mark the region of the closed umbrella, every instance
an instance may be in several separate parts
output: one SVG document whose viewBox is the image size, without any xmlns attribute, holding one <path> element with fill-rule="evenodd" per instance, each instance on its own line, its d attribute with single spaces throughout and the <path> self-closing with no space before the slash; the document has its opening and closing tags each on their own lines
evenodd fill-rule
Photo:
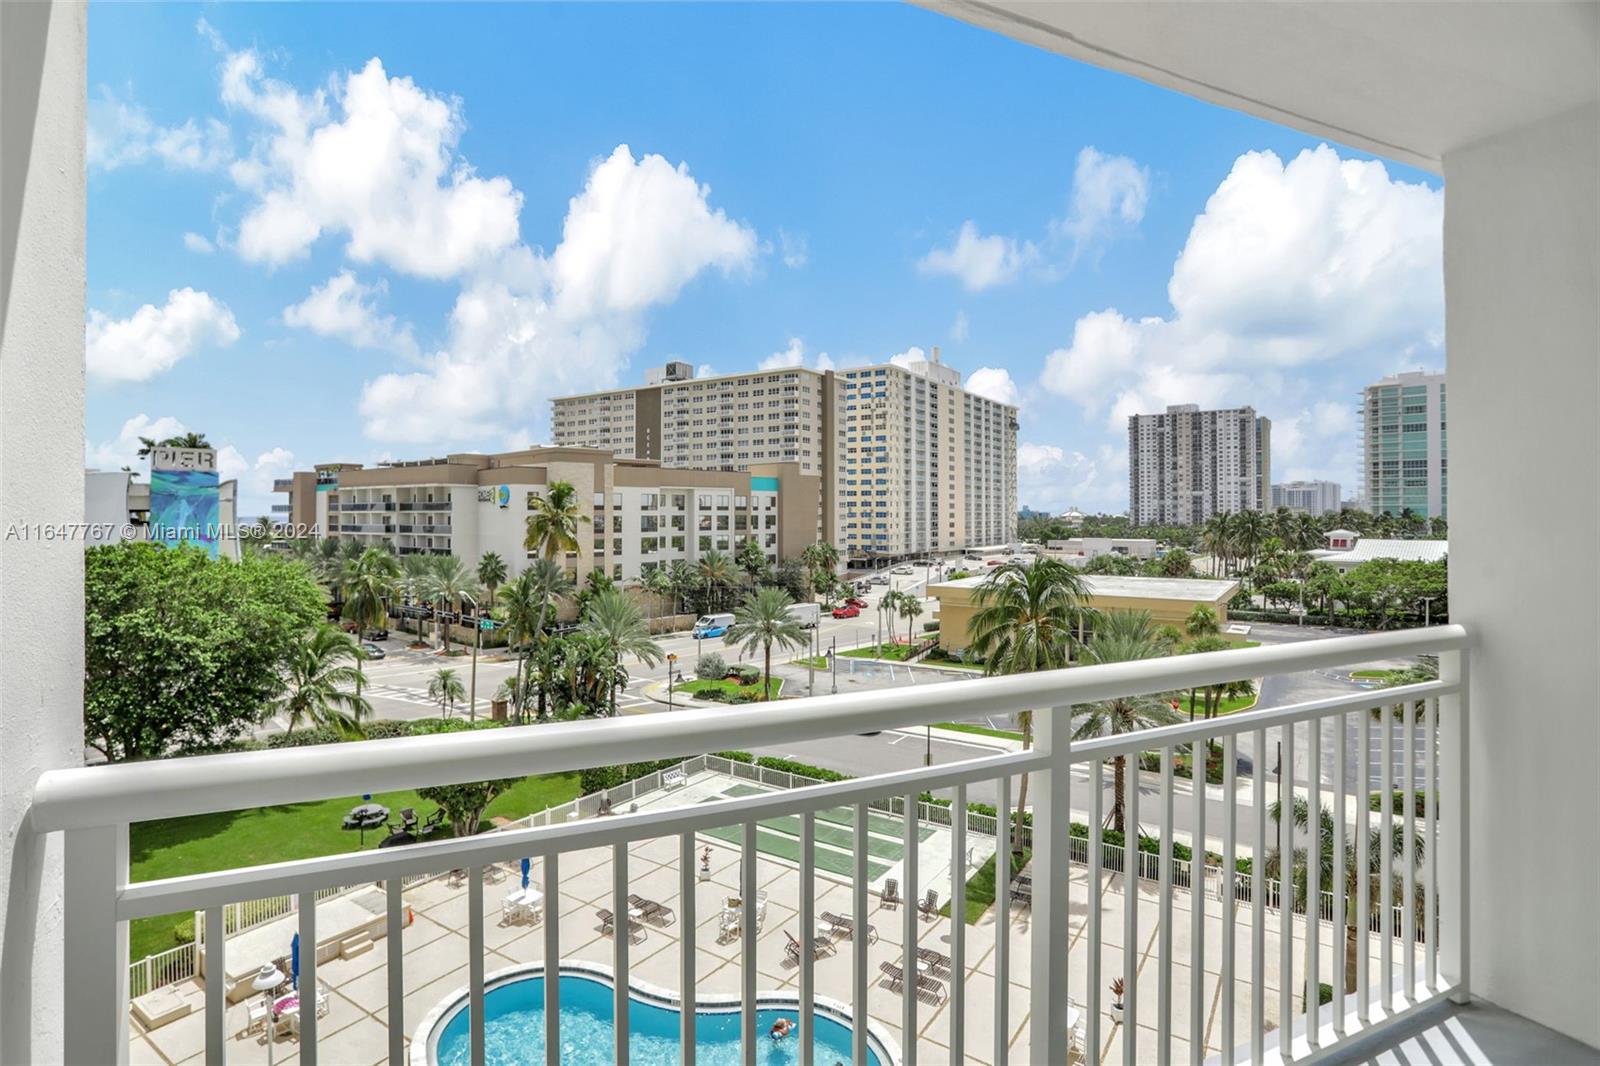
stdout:
<svg viewBox="0 0 1600 1066">
<path fill-rule="evenodd" d="M 297 932 L 293 937 L 291 947 L 291 981 L 294 988 L 298 989 L 298 981 L 300 970 L 299 952 L 300 948 L 300 936 Z"/>
<path fill-rule="evenodd" d="M 526 890 L 530 885 L 530 878 L 531 860 L 525 857 L 521 861 L 521 869 L 522 887 Z"/>
</svg>

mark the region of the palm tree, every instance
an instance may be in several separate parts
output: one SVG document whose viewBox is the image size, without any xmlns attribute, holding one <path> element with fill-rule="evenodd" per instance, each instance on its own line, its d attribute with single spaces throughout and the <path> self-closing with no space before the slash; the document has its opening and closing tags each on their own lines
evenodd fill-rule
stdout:
<svg viewBox="0 0 1600 1066">
<path fill-rule="evenodd" d="M 613 589 L 601 592 L 589 602 L 580 629 L 601 639 L 610 651 L 613 672 L 621 666 L 621 657 L 626 654 L 633 655 L 648 666 L 655 666 L 663 657 L 662 649 L 650 636 L 648 626 L 637 605 L 623 592 Z M 616 711 L 615 686 L 608 693 L 608 713 L 614 717 Z"/>
<path fill-rule="evenodd" d="M 1345 895 L 1350 904 L 1346 915 L 1334 918 L 1345 923 L 1345 995 L 1356 990 L 1359 969 L 1357 932 L 1359 927 L 1353 920 L 1362 874 L 1358 848 L 1360 826 L 1348 826 L 1344 853 Z M 1393 818 L 1386 810 L 1375 825 L 1367 828 L 1367 871 L 1369 913 L 1365 919 L 1369 922 L 1381 909 L 1383 843 L 1382 818 Z M 1334 882 L 1335 817 L 1329 806 L 1319 808 L 1318 844 L 1320 890 L 1331 890 Z M 1296 846 L 1291 857 L 1291 876 L 1295 904 L 1310 914 L 1307 846 Z M 1391 828 L 1391 889 L 1393 900 L 1404 901 L 1405 840 L 1399 824 Z M 1304 797 L 1294 797 L 1291 814 L 1300 837 L 1309 836 L 1310 805 Z M 1279 847 L 1271 847 L 1265 855 L 1263 878 L 1270 882 L 1280 879 L 1282 858 Z M 1414 834 L 1412 864 L 1419 868 L 1424 859 L 1425 835 Z M 1267 811 L 1276 826 L 1281 816 L 1281 801 L 1273 801 Z M 1384 935 L 1389 935 L 1392 915 L 1381 915 Z M 1422 891 L 1421 878 L 1417 878 L 1418 890 Z M 1308 977 L 1308 989 L 1314 980 Z M 1320 909 L 1320 899 L 1314 906 Z"/>
<path fill-rule="evenodd" d="M 1253 565 L 1258 552 L 1268 535 L 1268 521 L 1261 511 L 1245 510 L 1236 515 L 1234 537 L 1238 555 L 1244 560 L 1247 568 Z"/>
<path fill-rule="evenodd" d="M 1149 612 L 1112 611 L 1099 616 L 1093 636 L 1084 649 L 1083 660 L 1092 665 L 1135 661 L 1164 657 L 1169 651 L 1156 635 Z M 1074 710 L 1074 740 L 1107 735 L 1117 735 L 1174 723 L 1181 720 L 1165 698 L 1147 695 L 1118 697 Z M 1126 833 L 1124 796 L 1127 758 L 1119 756 L 1114 759 L 1114 793 L 1108 824 L 1117 831 Z"/>
<path fill-rule="evenodd" d="M 302 723 L 330 727 L 346 738 L 362 734 L 362 720 L 372 713 L 368 701 L 350 688 L 359 682 L 359 669 L 354 664 L 365 658 L 365 654 L 357 643 L 335 626 L 323 622 L 303 636 L 291 653 L 281 694 L 271 705 L 271 715 L 285 715 L 288 733 Z"/>
<path fill-rule="evenodd" d="M 774 643 L 781 649 L 803 649 L 807 643 L 807 634 L 789 610 L 793 601 L 784 589 L 764 586 L 751 592 L 735 610 L 734 622 L 725 635 L 725 643 L 741 645 L 744 652 L 752 653 L 759 648 L 764 656 L 763 677 L 763 700 L 771 697 L 771 654 Z"/>
<path fill-rule="evenodd" d="M 914 628 L 915 619 L 924 613 L 924 604 L 920 597 L 908 594 L 903 596 L 898 607 L 898 614 L 908 622 L 908 645 L 915 643 Z"/>
<path fill-rule="evenodd" d="M 358 634 L 362 629 L 381 626 L 387 618 L 387 601 L 392 594 L 399 575 L 399 569 L 392 554 L 375 547 L 368 547 L 354 559 L 345 563 L 340 582 L 344 596 L 343 617 L 356 623 Z M 362 683 L 361 664 L 363 657 L 357 659 L 356 694 L 359 698 Z"/>
<path fill-rule="evenodd" d="M 665 598 L 673 593 L 673 582 L 670 572 L 664 567 L 659 566 L 645 573 L 641 579 L 641 584 L 645 591 L 656 598 L 656 613 L 658 618 L 665 613 L 663 609 Z"/>
<path fill-rule="evenodd" d="M 476 572 L 477 581 L 486 591 L 486 598 L 489 603 L 494 603 L 498 588 L 505 583 L 508 573 L 504 560 L 495 552 L 486 552 L 480 558 Z"/>
<path fill-rule="evenodd" d="M 1217 635 L 1220 631 L 1220 627 L 1215 611 L 1210 605 L 1201 603 L 1195 606 L 1189 613 L 1185 621 L 1185 629 L 1188 635 L 1193 638 Z"/>
<path fill-rule="evenodd" d="M 1086 613 L 1087 588 L 1078 570 L 1059 560 L 1042 556 L 1030 562 L 1009 561 L 994 569 L 973 594 L 976 610 L 969 624 L 969 650 L 983 661 L 986 675 L 1014 674 L 1068 667 L 1076 633 Z M 1020 784 L 1013 841 L 1020 850 L 1022 838 L 1022 812 L 1026 809 L 1028 776 L 1024 773 Z M 1025 751 L 1033 743 L 1033 713 L 1030 709 L 1017 715 Z"/>
<path fill-rule="evenodd" d="M 735 583 L 735 570 L 731 559 L 726 553 L 713 549 L 704 553 L 700 558 L 698 564 L 699 578 L 705 590 L 708 609 L 714 606 L 721 606 L 723 602 L 723 591 Z"/>
<path fill-rule="evenodd" d="M 427 690 L 429 699 L 439 704 L 441 711 L 441 718 L 449 718 L 455 703 L 464 699 L 466 694 L 463 685 L 455 669 L 441 668 L 430 678 Z"/>
<path fill-rule="evenodd" d="M 525 549 L 553 561 L 559 554 L 579 552 L 578 531 L 582 524 L 592 524 L 593 518 L 580 510 L 575 487 L 570 482 L 556 481 L 549 485 L 546 493 L 532 500 L 532 511 L 526 519 Z"/>
<path fill-rule="evenodd" d="M 208 449 L 212 447 L 203 433 L 187 432 L 158 441 L 144 437 L 139 438 L 141 446 L 137 453 L 137 458 L 147 458 L 156 447 L 167 447 L 189 449 Z"/>
<path fill-rule="evenodd" d="M 438 563 L 425 588 L 425 593 L 437 606 L 442 604 L 445 612 L 458 612 L 464 598 L 469 598 L 475 603 L 480 593 L 473 572 L 459 559 L 453 556 L 439 557 Z M 450 623 L 446 621 L 442 624 L 445 654 L 450 654 Z"/>
<path fill-rule="evenodd" d="M 825 541 L 819 541 L 808 545 L 802 550 L 801 560 L 807 571 L 807 587 L 815 589 L 819 575 L 825 573 L 831 576 L 836 571 L 840 557 L 836 547 Z"/>
<path fill-rule="evenodd" d="M 1201 542 L 1212 559 L 1212 573 L 1216 575 L 1219 562 L 1225 575 L 1228 570 L 1228 566 L 1234 546 L 1235 522 L 1233 516 L 1226 513 L 1217 513 L 1207 520 L 1202 528 Z"/>
<path fill-rule="evenodd" d="M 526 690 L 521 680 L 529 649 L 541 636 L 552 608 L 558 601 L 570 598 L 573 591 L 573 583 L 567 571 L 551 560 L 537 559 L 499 591 L 499 604 L 509 643 L 519 649 L 517 666 L 518 694 Z M 520 721 L 526 704 L 519 699 L 516 709 Z"/>
</svg>

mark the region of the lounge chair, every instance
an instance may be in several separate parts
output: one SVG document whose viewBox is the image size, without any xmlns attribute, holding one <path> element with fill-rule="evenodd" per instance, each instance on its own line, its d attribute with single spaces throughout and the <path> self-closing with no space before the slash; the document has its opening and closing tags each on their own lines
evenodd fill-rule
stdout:
<svg viewBox="0 0 1600 1066">
<path fill-rule="evenodd" d="M 244 1032 L 247 1034 L 254 1031 L 259 1027 L 265 1027 L 271 1018 L 272 1008 L 269 1002 L 264 999 L 253 998 L 247 1002 L 247 1018 Z"/>
<path fill-rule="evenodd" d="M 936 890 L 930 888 L 926 893 L 924 899 L 919 905 L 919 910 L 923 918 L 927 920 L 932 920 L 938 916 L 938 894 Z"/>
<path fill-rule="evenodd" d="M 890 961 L 880 962 L 880 971 L 889 979 L 889 986 L 891 990 L 898 991 L 904 983 L 904 972 L 902 967 Z"/>
<path fill-rule="evenodd" d="M 645 898 L 637 894 L 630 894 L 628 900 L 630 907 L 639 910 L 643 920 L 665 925 L 675 920 L 675 914 L 673 910 L 657 901 Z"/>
<path fill-rule="evenodd" d="M 445 821 L 445 812 L 443 808 L 438 808 L 419 826 L 419 834 L 425 836 L 442 827 Z"/>
<path fill-rule="evenodd" d="M 810 938 L 813 958 L 819 958 L 834 954 L 835 950 L 830 940 L 826 937 L 814 937 Z M 802 949 L 802 943 L 794 935 L 785 930 L 786 942 L 786 953 L 789 959 L 799 965 Z"/>
<path fill-rule="evenodd" d="M 880 897 L 880 905 L 886 908 L 897 908 L 902 901 L 899 892 L 898 880 L 894 878 L 888 878 L 884 880 L 884 885 Z"/>
<path fill-rule="evenodd" d="M 614 936 L 614 914 L 608 909 L 601 908 L 596 910 L 596 916 L 601 921 L 601 935 Z M 642 924 L 634 919 L 628 918 L 628 934 L 630 942 L 638 943 L 644 940 L 647 934 Z"/>
<path fill-rule="evenodd" d="M 402 808 L 398 813 L 402 823 L 403 829 L 408 832 L 417 833 L 420 828 L 419 822 L 414 808 Z"/>
<path fill-rule="evenodd" d="M 922 947 L 917 949 L 916 954 L 919 960 L 927 964 L 936 976 L 949 977 L 952 970 L 952 960 L 946 955 L 933 948 Z"/>
<path fill-rule="evenodd" d="M 820 918 L 823 923 L 830 926 L 830 930 L 833 935 L 854 939 L 856 927 L 853 917 L 848 917 L 825 911 L 821 914 Z M 865 926 L 866 938 L 869 944 L 877 941 L 878 935 L 875 927 L 869 923 Z"/>
</svg>

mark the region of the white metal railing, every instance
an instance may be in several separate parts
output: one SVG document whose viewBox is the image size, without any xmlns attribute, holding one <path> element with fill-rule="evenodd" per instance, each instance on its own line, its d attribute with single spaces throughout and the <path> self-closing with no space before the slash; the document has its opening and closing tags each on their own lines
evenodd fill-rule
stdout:
<svg viewBox="0 0 1600 1066">
<path fill-rule="evenodd" d="M 1465 891 L 1467 633 L 1447 626 L 1018 676 L 781 702 L 760 708 L 714 707 L 641 717 L 48 772 L 40 777 L 27 829 L 65 835 L 65 973 L 74 1023 L 67 1031 L 67 1060 L 117 1062 L 127 1055 L 126 924 L 130 919 L 191 909 L 200 911 L 218 974 L 225 972 L 225 907 L 240 900 L 280 895 L 297 897 L 301 940 L 316 943 L 316 894 L 342 885 L 382 882 L 388 895 L 388 1018 L 406 1016 L 401 894 L 405 878 L 468 870 L 470 1044 L 474 1063 L 484 1055 L 483 867 L 527 856 L 541 860 L 547 898 L 559 899 L 561 855 L 580 849 L 611 849 L 613 912 L 627 914 L 629 845 L 664 836 L 679 840 L 680 903 L 692 908 L 698 832 L 739 825 L 745 884 L 740 953 L 755 960 L 757 824 L 778 817 L 799 817 L 801 872 L 813 875 L 817 814 L 841 806 L 853 810 L 853 914 L 867 914 L 870 819 L 886 800 L 903 811 L 902 894 L 919 897 L 918 832 L 924 821 L 950 826 L 953 855 L 964 855 L 969 821 L 918 800 L 924 792 L 944 792 L 964 811 L 971 787 L 992 782 L 999 798 L 994 828 L 1009 837 L 1016 774 L 1030 773 L 1033 894 L 1030 972 L 1015 979 L 1029 989 L 1028 1058 L 1059 1063 L 1069 1056 L 1067 968 L 1087 968 L 1082 1048 L 1094 1062 L 1105 1044 L 1103 903 L 1121 890 L 1102 833 L 1110 762 L 1131 760 L 1124 793 L 1128 826 L 1152 826 L 1162 853 L 1138 853 L 1140 874 L 1155 874 L 1157 906 L 1153 931 L 1137 905 L 1122 908 L 1125 989 L 1122 1032 L 1149 1025 L 1164 1061 L 1184 1035 L 1196 1062 L 1206 1054 L 1202 981 L 1190 983 L 1189 1033 L 1175 1033 L 1174 973 L 1181 962 L 1199 974 L 1210 922 L 1223 929 L 1219 1053 L 1223 1061 L 1309 1054 L 1386 1024 L 1436 997 L 1466 990 Z M 1036 748 L 828 783 L 599 819 L 555 821 L 469 838 L 129 884 L 127 822 L 339 796 L 352 790 L 379 791 L 606 766 L 732 748 L 759 748 L 1022 710 L 1035 710 Z M 1441 680 L 1129 734 L 1069 741 L 1071 706 L 1269 675 L 1347 665 L 1424 652 L 1441 654 Z M 1242 851 L 1300 844 L 1291 819 L 1269 829 L 1265 759 L 1269 738 L 1320 771 L 1296 783 L 1296 759 L 1285 757 L 1280 791 L 1332 810 L 1334 881 L 1326 887 L 1314 862 L 1301 895 L 1289 863 L 1272 878 L 1258 850 L 1247 875 L 1234 870 Z M 1274 1003 L 1278 1032 L 1269 1035 L 1265 976 L 1269 899 L 1323 899 L 1331 891 L 1327 915 L 1356 914 L 1357 993 L 1326 1008 L 1295 1005 L 1302 973 L 1344 984 L 1344 951 L 1322 952 L 1316 935 L 1296 937 L 1298 907 L 1273 908 L 1281 982 Z M 1182 801 L 1193 841 L 1220 840 L 1222 898 L 1249 901 L 1248 911 L 1185 889 L 1189 871 L 1171 855 L 1179 808 L 1173 772 L 1177 752 L 1213 743 L 1221 747 L 1224 767 L 1220 826 L 1207 825 L 1208 789 L 1195 786 Z M 941 1054 L 961 1060 L 967 1045 L 965 878 L 952 878 L 949 999 Z M 1419 785 L 1429 802 L 1426 817 L 1395 819 L 1366 809 L 1373 728 L 1381 735 L 1380 792 L 1392 792 L 1393 744 L 1425 774 L 1398 782 L 1410 812 Z M 999 988 L 1012 981 L 1009 878 L 997 878 L 994 964 Z M 627 1062 L 629 937 L 615 936 L 616 1061 Z M 207 1061 L 222 1062 L 227 1046 L 223 981 L 205 984 Z M 800 1063 L 810 1063 L 815 985 L 811 954 L 799 953 Z M 1067 951 L 1069 873 L 1086 865 L 1090 895 L 1085 934 Z M 918 981 L 900 986 L 901 1063 L 918 1061 Z M 692 1062 L 697 953 L 681 951 L 685 1061 Z M 849 1005 L 865 1019 L 870 975 L 863 937 L 852 950 Z M 972 1051 L 1001 1064 L 1011 1057 L 1004 1035 L 1014 1031 L 1006 997 L 994 997 L 996 1047 Z M 907 906 L 899 962 L 906 975 L 919 973 L 917 909 Z M 815 877 L 800 877 L 800 929 L 815 928 Z M 1188 947 L 1176 948 L 1174 900 L 1182 891 L 1190 905 Z M 1400 738 L 1368 715 L 1378 705 L 1406 707 Z M 740 1010 L 755 1016 L 757 966 L 742 966 Z M 317 1019 L 301 1019 L 300 1059 L 316 1063 Z M 1360 914 L 1398 913 L 1399 936 L 1377 935 Z M 548 1038 L 559 1020 L 560 982 L 546 981 Z M 545 958 L 561 958 L 561 922 L 544 923 Z M 1075 800 L 1087 810 L 1088 840 L 1068 835 Z M 1140 972 L 1135 946 L 1154 932 L 1157 957 Z M 405 1032 L 389 1027 L 390 1062 L 405 1062 Z M 866 1060 L 867 1026 L 852 1026 L 856 1061 Z M 1236 786 L 1244 754 L 1253 786 L 1248 804 Z M 1347 878 L 1345 842 L 1370 877 Z M 1346 781 L 1353 767 L 1362 803 L 1351 816 Z M 1157 774 L 1135 771 L 1145 751 L 1158 752 Z M 758 1033 L 746 1026 L 744 1060 L 753 1061 Z M 560 1040 L 547 1038 L 548 1062 L 557 1062 Z M 301 980 L 316 985 L 314 951 Z M 1125 1040 L 1121 1056 L 1131 1064 L 1137 1049 Z M 1334 772 L 1322 774 L 1325 741 Z"/>
</svg>

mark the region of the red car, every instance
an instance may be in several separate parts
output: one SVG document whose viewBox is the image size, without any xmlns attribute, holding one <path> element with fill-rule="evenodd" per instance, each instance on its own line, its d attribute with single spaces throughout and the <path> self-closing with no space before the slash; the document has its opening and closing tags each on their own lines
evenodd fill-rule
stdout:
<svg viewBox="0 0 1600 1066">
<path fill-rule="evenodd" d="M 836 619 L 854 618 L 860 616 L 860 608 L 851 603 L 846 603 L 845 605 L 835 608 L 832 612 L 832 616 Z"/>
<path fill-rule="evenodd" d="M 866 600 L 857 597 L 851 597 L 845 601 L 845 606 L 852 607 L 859 609 L 865 609 L 869 606 Z"/>
</svg>

